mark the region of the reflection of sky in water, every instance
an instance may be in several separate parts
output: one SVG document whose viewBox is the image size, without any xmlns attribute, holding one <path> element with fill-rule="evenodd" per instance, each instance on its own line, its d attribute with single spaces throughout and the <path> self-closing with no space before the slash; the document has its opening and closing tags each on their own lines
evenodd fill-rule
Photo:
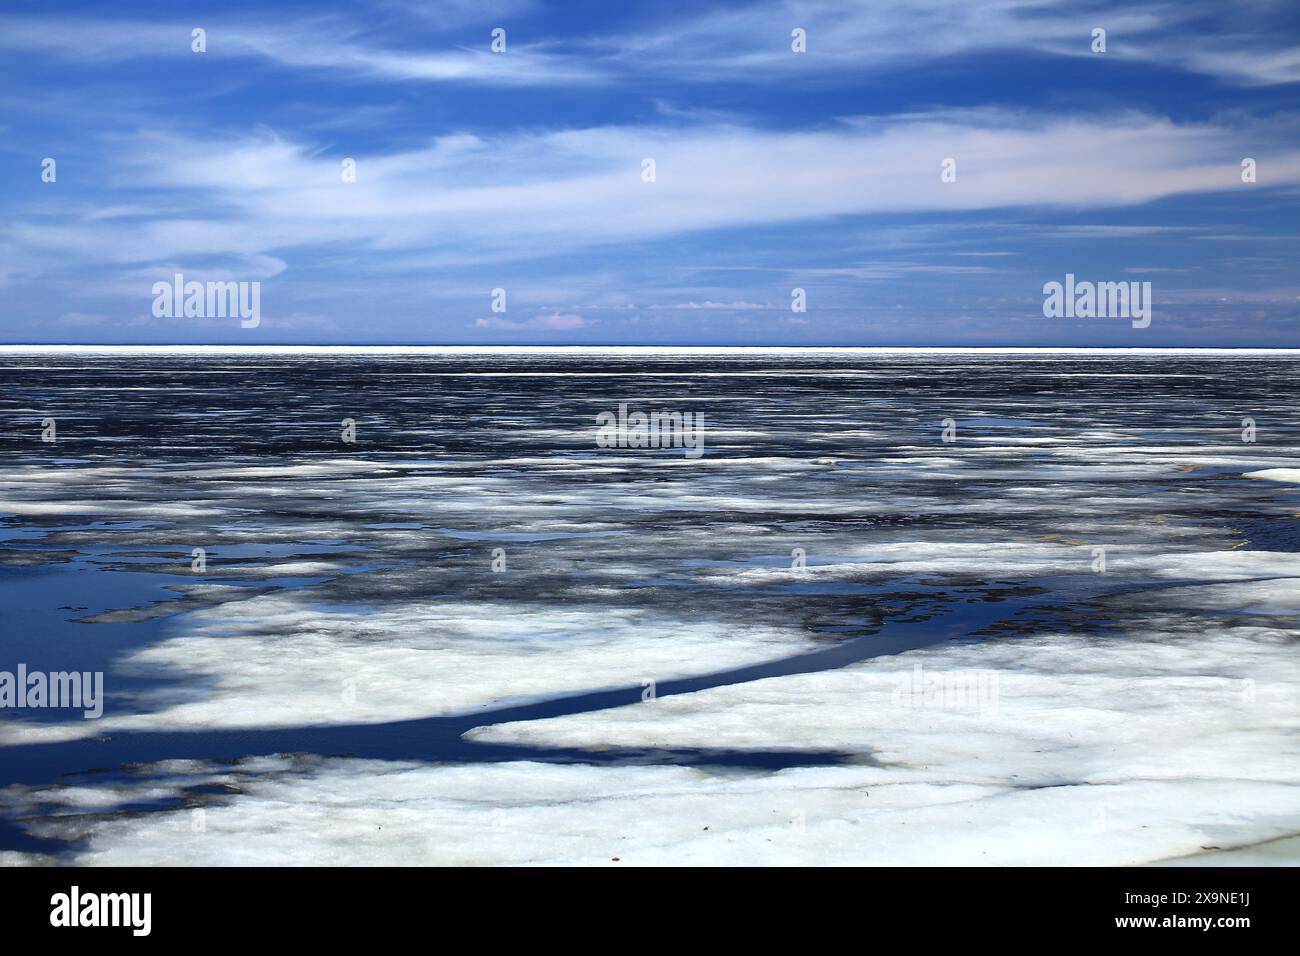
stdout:
<svg viewBox="0 0 1300 956">
<path fill-rule="evenodd" d="M 82 562 L 55 568 L 0 568 L 0 607 L 4 608 L 5 621 L 3 646 L 0 650 L 0 670 L 14 672 L 18 663 L 25 663 L 30 671 L 102 671 L 114 674 L 105 680 L 105 713 L 110 714 L 126 705 L 121 696 L 147 685 L 147 679 L 116 672 L 113 665 L 131 650 L 158 640 L 162 633 L 160 621 L 95 624 L 77 623 L 76 619 L 95 612 L 147 604 L 176 597 L 164 588 L 174 580 L 165 575 L 104 571 Z M 58 721 L 69 719 L 69 712 L 52 709 L 24 709 L 5 714 L 7 719 Z"/>
</svg>

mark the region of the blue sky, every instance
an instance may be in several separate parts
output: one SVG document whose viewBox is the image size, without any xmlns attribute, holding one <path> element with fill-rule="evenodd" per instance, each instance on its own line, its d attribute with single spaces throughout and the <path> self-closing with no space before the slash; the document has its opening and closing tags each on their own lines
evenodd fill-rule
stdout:
<svg viewBox="0 0 1300 956">
<path fill-rule="evenodd" d="M 635 4 L 384 0 L 349 3 L 121 3 L 0 6 L 0 341 L 14 343 L 319 343 L 1144 346 L 1300 346 L 1300 6 L 1289 4 L 1005 2 Z M 1042 286 L 1069 273 L 1090 281 L 1151 281 L 1155 316 L 1144 330 L 1122 319 L 1045 319 Z M 152 285 L 179 272 L 189 280 L 260 281 L 262 320 L 154 317 Z M 791 312 L 791 289 L 806 289 L 807 312 Z M 1257 182 L 1242 183 L 1240 162 L 1256 159 Z M 493 28 L 506 30 L 506 52 L 489 51 Z M 807 53 L 791 51 L 792 29 L 806 30 Z M 943 159 L 956 159 L 956 182 L 940 182 Z M 206 30 L 207 52 L 191 51 L 193 28 Z M 506 312 L 492 312 L 492 289 L 506 289 Z M 56 159 L 56 181 L 41 181 L 44 158 Z M 1095 27 L 1106 29 L 1106 52 L 1092 52 Z M 356 160 L 356 182 L 343 182 L 342 161 Z M 655 182 L 642 182 L 643 159 L 655 159 Z"/>
</svg>

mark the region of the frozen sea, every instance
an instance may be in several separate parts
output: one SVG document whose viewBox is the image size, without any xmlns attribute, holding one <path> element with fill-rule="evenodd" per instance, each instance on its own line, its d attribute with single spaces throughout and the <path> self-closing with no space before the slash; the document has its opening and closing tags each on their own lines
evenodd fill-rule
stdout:
<svg viewBox="0 0 1300 956">
<path fill-rule="evenodd" d="M 104 716 L 57 708 L 0 708 L 0 862 L 107 864 L 1097 864 L 1300 863 L 1300 358 L 1288 353 L 830 350 L 476 349 L 280 350 L 0 349 L 0 670 L 104 672 Z M 596 416 L 619 408 L 702 414 L 705 451 L 597 447 Z"/>
</svg>

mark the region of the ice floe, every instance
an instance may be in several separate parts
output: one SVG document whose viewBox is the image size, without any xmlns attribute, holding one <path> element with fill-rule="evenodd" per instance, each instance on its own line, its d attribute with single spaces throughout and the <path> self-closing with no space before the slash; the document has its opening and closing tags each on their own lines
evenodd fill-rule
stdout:
<svg viewBox="0 0 1300 956">
<path fill-rule="evenodd" d="M 1300 483 L 1300 469 L 1290 468 L 1270 468 L 1246 473 L 1244 477 L 1294 483 Z"/>
</svg>

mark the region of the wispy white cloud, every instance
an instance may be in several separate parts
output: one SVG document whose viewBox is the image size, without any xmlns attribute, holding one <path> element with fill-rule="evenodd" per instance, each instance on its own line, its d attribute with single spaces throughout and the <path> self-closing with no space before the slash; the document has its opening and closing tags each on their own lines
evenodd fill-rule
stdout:
<svg viewBox="0 0 1300 956">
<path fill-rule="evenodd" d="M 1062 224 L 1048 227 L 1040 227 L 1037 231 L 1041 234 L 1070 239 L 1093 238 L 1108 240 L 1119 239 L 1137 239 L 1144 240 L 1154 236 L 1195 233 L 1200 227 L 1186 225 L 1134 224 L 1119 225 L 1115 224 Z"/>
<path fill-rule="evenodd" d="M 577 330 L 589 327 L 594 321 L 574 313 L 556 313 L 552 314 L 540 315 L 524 320 L 515 320 L 497 317 L 475 319 L 474 327 L 484 329 L 548 331 L 560 332 Z"/>
<path fill-rule="evenodd" d="M 851 70 L 876 73 L 949 58 L 982 54 L 1093 58 L 1092 30 L 1101 27 L 1107 34 L 1106 57 L 1123 61 L 1143 61 L 1214 76 L 1247 86 L 1300 82 L 1300 45 L 1262 29 L 1269 10 L 1231 11 L 1233 29 L 1218 29 L 1202 21 L 1225 12 L 1200 3 L 1081 3 L 1076 0 L 913 0 L 906 4 L 867 4 L 826 0 L 769 0 L 682 19 L 643 37 L 629 36 L 609 41 L 622 62 L 671 66 L 676 73 L 703 79 L 785 77 Z M 791 56 L 789 31 L 797 26 L 807 32 L 807 54 Z"/>
<path fill-rule="evenodd" d="M 326 71 L 400 81 L 462 82 L 504 86 L 533 85 L 563 85 L 593 81 L 604 75 L 598 64 L 554 52 L 539 44 L 510 43 L 507 54 L 493 54 L 488 47 L 490 35 L 485 32 L 481 49 L 446 44 L 440 48 L 398 46 L 370 33 L 361 23 L 336 17 L 320 17 L 286 26 L 267 21 L 238 21 L 223 17 L 204 21 L 206 58 L 255 57 L 290 68 Z M 0 15 L 0 50 L 48 55 L 90 64 L 125 60 L 189 58 L 198 55 L 191 48 L 192 22 L 177 20 L 170 22 Z"/>
<path fill-rule="evenodd" d="M 1079 4 L 1076 0 L 919 0 L 893 5 L 824 0 L 772 0 L 676 16 L 648 9 L 635 27 L 620 32 L 554 36 L 524 44 L 510 43 L 507 55 L 490 54 L 486 29 L 480 46 L 470 50 L 436 38 L 469 23 L 508 23 L 511 16 L 527 13 L 530 3 L 479 5 L 460 0 L 445 12 L 402 1 L 379 3 L 379 12 L 404 14 L 426 41 L 415 47 L 389 17 L 377 26 L 365 15 L 317 17 L 288 26 L 268 19 L 217 18 L 207 25 L 210 57 L 253 56 L 290 68 L 351 73 L 397 81 L 466 82 L 496 85 L 561 85 L 607 83 L 648 75 L 678 81 L 726 81 L 761 85 L 844 73 L 874 74 L 951 58 L 983 54 L 1093 58 L 1091 31 L 1098 26 L 1107 30 L 1107 59 L 1159 64 L 1248 86 L 1300 82 L 1300 46 L 1265 29 L 1267 9 L 1228 12 L 1198 3 Z M 72 58 L 87 62 L 188 55 L 190 23 L 0 15 L 0 48 Z M 789 47 L 793 28 L 807 30 L 807 53 L 795 55 Z M 1226 25 L 1214 17 L 1232 17 Z"/>
<path fill-rule="evenodd" d="M 774 308 L 774 306 L 757 303 L 741 301 L 733 301 L 719 302 L 706 300 L 702 302 L 688 302 L 661 307 L 676 310 L 692 311 L 697 310 L 760 310 Z"/>
<path fill-rule="evenodd" d="M 268 132 L 237 141 L 143 132 L 115 143 L 113 181 L 139 204 L 145 188 L 168 214 L 153 220 L 61 216 L 52 210 L 18 215 L 0 236 L 51 262 L 81 261 L 128 265 L 227 255 L 262 273 L 294 260 L 286 250 L 305 247 L 332 248 L 382 261 L 411 255 L 507 260 L 611 243 L 648 240 L 708 230 L 899 212 L 956 212 L 1018 207 L 1102 208 L 1131 206 L 1178 194 L 1300 186 L 1300 148 L 1254 143 L 1251 148 L 1268 174 L 1259 184 L 1241 184 L 1238 166 L 1243 134 L 1231 128 L 1136 115 L 1112 119 L 981 113 L 973 125 L 949 114 L 847 123 L 811 132 L 780 132 L 725 125 L 691 127 L 600 127 L 497 137 L 447 136 L 417 150 L 357 157 L 357 182 L 342 182 L 340 159 Z M 1151 235 L 1171 228 L 1151 226 L 1070 226 L 1076 236 Z M 957 182 L 940 182 L 941 160 L 957 159 Z M 641 181 L 645 156 L 656 159 L 656 182 Z M 979 266 L 920 266 L 955 271 Z"/>
</svg>

